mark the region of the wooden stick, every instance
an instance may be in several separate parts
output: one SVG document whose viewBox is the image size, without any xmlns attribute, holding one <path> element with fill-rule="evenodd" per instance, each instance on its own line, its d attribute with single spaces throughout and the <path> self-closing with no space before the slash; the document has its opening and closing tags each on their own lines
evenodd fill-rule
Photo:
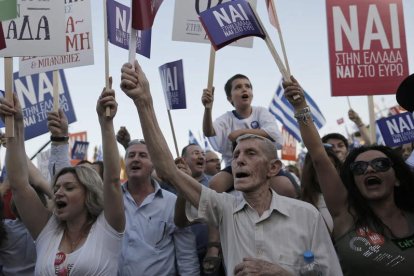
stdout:
<svg viewBox="0 0 414 276">
<path fill-rule="evenodd" d="M 129 57 L 128 59 L 129 61 L 132 65 L 134 68 L 134 64 L 136 55 L 136 48 L 137 32 L 138 31 L 133 28 L 132 27 L 132 11 L 133 1 L 135 0 L 131 0 L 130 9 L 130 14 L 129 27 L 130 31 L 129 48 Z"/>
<path fill-rule="evenodd" d="M 277 66 L 278 66 L 279 70 L 282 75 L 284 80 L 286 81 L 290 80 L 290 75 L 287 71 L 282 61 L 273 44 L 271 41 L 267 32 L 263 25 L 261 20 L 254 9 L 252 9 L 257 19 L 259 24 L 263 31 L 265 35 L 265 41 L 275 61 Z"/>
<path fill-rule="evenodd" d="M 59 70 L 54 70 L 53 73 L 53 111 L 58 112 L 59 106 Z"/>
<path fill-rule="evenodd" d="M 211 45 L 210 51 L 209 66 L 208 77 L 208 81 L 207 88 L 211 91 L 212 91 L 214 75 L 215 65 L 215 50 L 213 46 Z"/>
<path fill-rule="evenodd" d="M 136 46 L 137 34 L 137 30 L 131 27 L 130 32 L 129 49 L 129 61 L 134 67 L 134 64 L 136 56 Z"/>
<path fill-rule="evenodd" d="M 178 157 L 180 156 L 179 153 L 177 142 L 175 134 L 175 132 L 173 124 L 170 110 L 169 109 L 167 110 L 170 124 L 172 132 L 175 148 L 177 156 Z"/>
<path fill-rule="evenodd" d="M 352 109 L 350 101 L 349 96 L 347 96 L 347 101 L 349 109 Z"/>
<path fill-rule="evenodd" d="M 14 91 L 13 84 L 14 81 L 13 76 L 13 57 L 5 57 L 4 60 L 4 68 L 5 90 L 5 97 L 9 102 L 13 103 L 13 89 Z M 5 119 L 5 137 L 14 137 L 14 116 L 6 116 Z"/>
<path fill-rule="evenodd" d="M 277 29 L 281 45 L 282 51 L 284 58 L 286 68 L 287 72 L 289 75 L 290 77 L 291 73 L 290 68 L 286 52 L 284 41 L 283 37 L 280 23 L 278 19 L 277 13 L 274 1 L 272 0 L 270 0 L 270 3 L 274 12 L 274 17 L 277 22 L 278 28 L 275 29 Z"/>
<path fill-rule="evenodd" d="M 376 124 L 374 106 L 374 100 L 372 95 L 368 96 L 369 118 L 370 116 L 370 134 L 371 144 L 375 144 L 376 142 Z"/>
<path fill-rule="evenodd" d="M 104 23 L 104 46 L 105 66 L 105 85 L 106 89 L 109 89 L 109 63 L 108 42 L 108 33 L 107 14 L 107 1 L 105 0 L 103 0 Z M 105 111 L 106 117 L 109 117 L 110 115 L 110 109 L 108 106 Z"/>
</svg>

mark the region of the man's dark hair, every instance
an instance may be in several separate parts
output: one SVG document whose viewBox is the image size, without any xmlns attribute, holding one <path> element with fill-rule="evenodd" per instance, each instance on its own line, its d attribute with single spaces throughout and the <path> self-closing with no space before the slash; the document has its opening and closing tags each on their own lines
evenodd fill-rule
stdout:
<svg viewBox="0 0 414 276">
<path fill-rule="evenodd" d="M 181 157 L 185 157 L 183 156 L 187 153 L 187 149 L 191 146 L 200 146 L 196 143 L 191 143 L 187 145 L 182 149 L 181 156 Z"/>
<path fill-rule="evenodd" d="M 240 74 L 237 74 L 235 75 L 229 79 L 227 81 L 224 87 L 225 92 L 227 97 L 231 97 L 232 83 L 235 79 L 246 79 L 250 81 L 248 77 L 244 75 Z M 250 83 L 251 87 L 253 86 Z"/>
<path fill-rule="evenodd" d="M 326 144 L 329 139 L 337 139 L 343 141 L 343 142 L 348 150 L 349 145 L 348 142 L 348 141 L 344 136 L 338 133 L 330 133 L 322 137 L 322 142 Z"/>
</svg>

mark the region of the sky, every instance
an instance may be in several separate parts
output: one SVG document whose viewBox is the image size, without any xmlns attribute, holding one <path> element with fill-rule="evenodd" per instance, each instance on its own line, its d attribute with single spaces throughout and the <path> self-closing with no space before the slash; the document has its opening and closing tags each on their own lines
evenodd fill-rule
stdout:
<svg viewBox="0 0 414 276">
<path fill-rule="evenodd" d="M 289 62 L 291 72 L 318 104 L 327 121 L 326 125 L 319 131 L 321 135 L 331 132 L 340 132 L 345 134 L 345 125 L 351 130 L 353 126 L 346 116 L 349 108 L 346 97 L 331 97 L 325 0 L 275 0 Z M 136 56 L 149 80 L 154 101 L 157 117 L 171 150 L 175 156 L 174 145 L 163 93 L 158 67 L 168 62 L 183 59 L 187 105 L 187 110 L 171 110 L 172 119 L 179 150 L 188 144 L 188 134 L 189 128 L 198 138 L 202 133 L 202 120 L 204 108 L 201 102 L 202 91 L 207 86 L 208 66 L 210 46 L 206 44 L 172 41 L 172 29 L 174 13 L 174 0 L 164 0 L 156 16 L 152 33 L 151 60 L 139 55 Z M 279 71 L 264 41 L 255 37 L 253 48 L 226 47 L 217 51 L 214 77 L 215 99 L 213 110 L 213 119 L 233 108 L 226 99 L 223 87 L 226 80 L 235 74 L 240 73 L 249 77 L 253 86 L 253 105 L 268 107 L 281 78 Z M 89 145 L 89 158 L 93 153 L 93 147 L 101 144 L 100 130 L 95 108 L 97 99 L 105 83 L 104 74 L 104 27 L 102 1 L 92 0 L 93 37 L 95 65 L 66 69 L 65 73 L 78 121 L 69 126 L 69 132 L 87 131 Z M 142 133 L 136 109 L 132 102 L 119 88 L 120 78 L 120 71 L 122 64 L 128 61 L 128 52 L 109 43 L 110 73 L 113 77 L 118 105 L 118 113 L 114 120 L 115 132 L 123 125 L 130 131 L 132 138 L 142 138 Z M 410 73 L 414 71 L 414 0 L 403 0 L 405 26 Z M 258 0 L 257 11 L 279 53 L 281 54 L 277 32 L 269 23 L 264 0 Z M 369 123 L 367 96 L 350 97 L 351 107 L 359 113 L 364 122 Z M 29 158 L 50 139 L 49 133 L 26 141 L 26 148 Z M 396 105 L 395 95 L 374 96 L 375 103 L 383 109 Z M 4 85 L 4 72 L 3 59 L 0 57 L 0 83 Z M 338 126 L 337 119 L 345 117 L 345 124 Z M 14 57 L 14 67 L 17 72 L 18 60 Z M 129 6 L 130 0 L 117 0 Z M 185 0 L 190 5 L 194 5 L 195 0 Z M 124 151 L 120 145 L 119 150 L 122 155 Z M 0 153 L 4 159 L 4 148 Z"/>
</svg>

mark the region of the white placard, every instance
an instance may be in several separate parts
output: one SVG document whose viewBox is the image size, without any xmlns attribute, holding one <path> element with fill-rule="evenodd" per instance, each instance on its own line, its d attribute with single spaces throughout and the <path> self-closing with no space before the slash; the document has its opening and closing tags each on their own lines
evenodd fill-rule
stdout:
<svg viewBox="0 0 414 276">
<path fill-rule="evenodd" d="M 55 56 L 33 57 L 21 57 L 19 60 L 19 76 L 22 76 L 50 71 L 55 70 L 90 65 L 94 63 L 91 14 L 91 9 L 90 0 L 85 0 L 81 1 L 68 1 L 65 5 L 65 14 L 66 30 L 65 34 L 66 54 Z"/>
<path fill-rule="evenodd" d="M 177 41 L 193 42 L 211 44 L 202 25 L 199 19 L 199 13 L 218 4 L 227 2 L 232 0 L 176 0 L 175 3 L 174 18 L 173 27 L 172 40 Z M 232 43 L 231 46 L 237 46 L 249 48 L 253 48 L 253 37 L 248 37 Z M 252 8 L 256 10 L 257 0 L 248 0 Z M 208 3 L 212 3 L 209 7 Z"/>
<path fill-rule="evenodd" d="M 6 57 L 21 56 L 39 56 L 64 54 L 66 50 L 65 47 L 65 8 L 63 0 L 18 0 L 18 17 L 12 20 L 2 22 L 3 29 L 7 47 L 0 51 L 0 56 Z"/>
</svg>

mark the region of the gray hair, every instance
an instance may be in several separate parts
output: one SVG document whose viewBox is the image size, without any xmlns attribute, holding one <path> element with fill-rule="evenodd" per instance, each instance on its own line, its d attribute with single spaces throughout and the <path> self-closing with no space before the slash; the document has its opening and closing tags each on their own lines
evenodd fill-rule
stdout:
<svg viewBox="0 0 414 276">
<path fill-rule="evenodd" d="M 124 159 L 126 159 L 128 155 L 128 151 L 130 147 L 134 145 L 138 145 L 143 144 L 141 145 L 146 145 L 145 140 L 143 139 L 134 139 L 130 141 L 127 146 L 125 154 Z"/>
<path fill-rule="evenodd" d="M 236 139 L 236 143 L 239 143 L 240 141 L 252 139 L 256 139 L 262 141 L 262 147 L 265 153 L 269 159 L 278 159 L 277 150 L 277 149 L 274 143 L 269 139 L 265 137 L 259 135 L 251 134 L 243 134 Z"/>
</svg>

